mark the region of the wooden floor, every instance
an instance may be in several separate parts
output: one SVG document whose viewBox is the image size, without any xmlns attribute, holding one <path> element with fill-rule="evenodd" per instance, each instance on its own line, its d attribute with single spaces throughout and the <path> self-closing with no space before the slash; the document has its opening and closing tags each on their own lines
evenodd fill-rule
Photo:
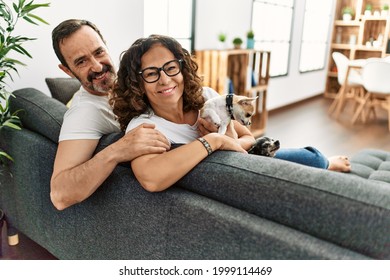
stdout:
<svg viewBox="0 0 390 280">
<path fill-rule="evenodd" d="M 331 100 L 319 96 L 309 100 L 270 112 L 266 132 L 265 134 L 281 141 L 281 147 L 301 147 L 310 145 L 316 147 L 327 156 L 338 155 L 346 155 L 350 156 L 354 154 L 358 151 L 365 148 L 376 148 L 390 151 L 390 133 L 388 130 L 386 115 L 382 112 L 378 111 L 378 118 L 365 124 L 359 123 L 355 125 L 350 124 L 352 106 L 347 106 L 340 120 L 336 120 L 328 115 L 327 111 L 330 105 Z M 20 244 L 17 246 L 9 247 L 6 242 L 6 235 L 3 231 L 3 255 L 0 259 L 54 259 L 52 255 L 29 239 L 22 235 L 20 237 Z"/>
<path fill-rule="evenodd" d="M 377 110 L 377 120 L 372 118 L 364 124 L 360 121 L 353 125 L 351 123 L 352 111 L 354 107 L 352 103 L 348 103 L 338 121 L 327 113 L 332 100 L 319 96 L 285 108 L 275 110 L 270 112 L 267 126 L 266 135 L 279 139 L 282 147 L 290 148 L 294 147 L 313 146 L 317 148 L 327 156 L 338 155 L 345 155 L 350 156 L 354 154 L 358 151 L 365 148 L 376 148 L 390 151 L 390 133 L 388 129 L 388 124 L 386 112 Z"/>
<path fill-rule="evenodd" d="M 19 244 L 15 246 L 9 246 L 7 240 L 6 226 L 4 224 L 2 232 L 0 231 L 2 238 L 1 237 L 2 245 L 2 254 L 0 254 L 0 260 L 52 260 L 57 259 L 52 255 L 46 250 L 22 234 L 19 234 Z"/>
</svg>

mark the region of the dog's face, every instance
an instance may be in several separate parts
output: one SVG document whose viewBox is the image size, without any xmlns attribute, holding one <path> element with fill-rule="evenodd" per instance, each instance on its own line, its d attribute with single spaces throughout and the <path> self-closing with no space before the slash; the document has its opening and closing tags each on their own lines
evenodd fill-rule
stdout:
<svg viewBox="0 0 390 280">
<path fill-rule="evenodd" d="M 251 124 L 251 118 L 255 113 L 255 101 L 258 97 L 251 98 L 243 96 L 235 95 L 233 97 L 233 113 L 235 120 L 239 122 L 243 125 L 247 126 Z"/>
<path fill-rule="evenodd" d="M 248 153 L 270 157 L 274 157 L 276 152 L 280 147 L 280 142 L 269 137 L 264 136 L 257 139 L 256 138 L 256 143 L 253 148 L 251 148 L 248 152 Z"/>
</svg>

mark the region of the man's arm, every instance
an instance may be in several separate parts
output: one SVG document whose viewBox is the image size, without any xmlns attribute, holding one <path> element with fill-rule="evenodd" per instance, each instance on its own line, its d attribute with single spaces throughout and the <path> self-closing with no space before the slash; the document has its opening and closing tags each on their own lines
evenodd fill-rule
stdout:
<svg viewBox="0 0 390 280">
<path fill-rule="evenodd" d="M 51 198 L 52 202 L 57 209 L 62 210 L 87 198 L 98 188 L 111 173 L 118 163 L 130 161 L 142 155 L 153 153 L 163 153 L 170 149 L 170 145 L 167 139 L 150 124 L 142 124 L 129 132 L 123 137 L 116 142 L 105 148 L 94 156 L 92 156 L 97 146 L 99 140 L 71 140 L 61 141 L 58 146 L 51 182 Z"/>
</svg>

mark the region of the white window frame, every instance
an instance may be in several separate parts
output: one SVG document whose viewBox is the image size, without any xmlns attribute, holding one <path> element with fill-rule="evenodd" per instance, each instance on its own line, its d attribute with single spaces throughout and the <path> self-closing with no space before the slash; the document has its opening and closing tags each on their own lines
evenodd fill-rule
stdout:
<svg viewBox="0 0 390 280">
<path fill-rule="evenodd" d="M 144 36 L 146 37 L 152 34 L 158 34 L 170 36 L 174 38 L 186 49 L 190 52 L 193 50 L 194 42 L 193 44 L 194 34 L 194 24 L 195 0 L 144 0 Z"/>
<path fill-rule="evenodd" d="M 271 52 L 270 69 L 270 76 L 273 77 L 284 76 L 288 75 L 289 67 L 293 19 L 294 13 L 294 0 L 253 0 L 252 7 L 252 21 L 251 28 L 253 29 L 255 36 L 255 49 L 263 50 L 267 50 Z M 287 24 L 280 24 L 284 22 Z"/>
<path fill-rule="evenodd" d="M 315 0 L 305 0 L 305 11 L 300 54 L 299 69 L 300 73 L 323 70 L 325 67 L 328 53 L 329 33 L 331 29 L 333 1 L 325 0 L 321 1 Z"/>
</svg>

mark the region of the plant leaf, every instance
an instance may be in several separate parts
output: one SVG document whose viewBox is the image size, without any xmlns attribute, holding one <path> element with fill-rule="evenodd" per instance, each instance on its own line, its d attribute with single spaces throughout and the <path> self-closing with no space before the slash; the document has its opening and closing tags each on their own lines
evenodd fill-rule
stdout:
<svg viewBox="0 0 390 280">
<path fill-rule="evenodd" d="M 33 57 L 24 49 L 24 48 L 19 45 L 15 45 L 14 48 L 14 50 L 31 58 Z"/>
<path fill-rule="evenodd" d="M 29 17 L 31 17 L 37 20 L 42 23 L 49 25 L 49 23 L 44 20 L 38 16 L 37 16 L 33 14 L 29 13 L 28 16 Z"/>
<path fill-rule="evenodd" d="M 14 161 L 12 157 L 5 152 L 1 151 L 0 152 L 0 157 L 4 157 L 12 161 Z"/>
<path fill-rule="evenodd" d="M 49 7 L 50 3 L 38 4 L 32 4 L 33 1 L 31 1 L 31 2 L 23 7 L 22 11 L 25 13 L 27 13 L 38 8 L 43 7 Z"/>
<path fill-rule="evenodd" d="M 39 25 L 37 23 L 32 20 L 28 17 L 27 16 L 23 16 L 22 18 L 30 23 L 34 24 L 35 25 Z"/>
<path fill-rule="evenodd" d="M 3 124 L 3 126 L 6 126 L 12 128 L 16 130 L 21 130 L 21 127 L 13 123 L 8 120 L 6 120 Z"/>
</svg>

